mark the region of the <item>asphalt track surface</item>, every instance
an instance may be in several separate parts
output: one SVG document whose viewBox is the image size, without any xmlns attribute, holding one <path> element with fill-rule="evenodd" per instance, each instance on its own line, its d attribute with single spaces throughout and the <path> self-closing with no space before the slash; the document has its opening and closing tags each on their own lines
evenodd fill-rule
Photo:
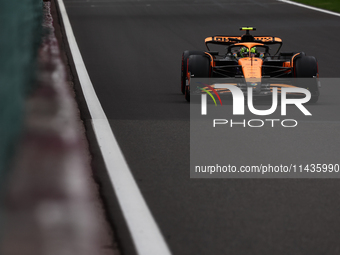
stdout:
<svg viewBox="0 0 340 255">
<path fill-rule="evenodd" d="M 256 34 L 274 35 L 284 39 L 283 51 L 303 51 L 318 58 L 320 74 L 324 77 L 338 77 L 340 52 L 337 48 L 340 42 L 340 18 L 271 0 L 153 1 L 138 0 L 124 1 L 109 0 L 103 1 L 64 0 L 78 44 L 99 99 L 135 178 L 173 254 L 338 254 L 340 250 L 339 236 L 340 230 L 339 204 L 340 182 L 336 179 L 189 179 L 189 105 L 180 92 L 180 63 L 182 51 L 188 49 L 204 50 L 203 38 L 217 34 L 240 34 L 238 28 L 243 25 L 257 26 Z M 302 131 L 282 132 L 275 129 L 266 130 L 266 135 L 254 137 L 252 131 L 231 136 L 230 146 L 237 149 L 231 156 L 238 156 L 241 149 L 245 160 L 251 163 L 253 158 L 261 158 L 268 154 L 275 158 L 276 163 L 291 163 L 303 157 L 304 162 L 314 163 L 318 160 L 334 161 L 339 153 L 339 86 L 332 84 L 322 88 L 319 103 L 308 107 L 318 123 L 304 122 Z M 292 117 L 299 118 L 299 112 L 294 112 Z"/>
</svg>

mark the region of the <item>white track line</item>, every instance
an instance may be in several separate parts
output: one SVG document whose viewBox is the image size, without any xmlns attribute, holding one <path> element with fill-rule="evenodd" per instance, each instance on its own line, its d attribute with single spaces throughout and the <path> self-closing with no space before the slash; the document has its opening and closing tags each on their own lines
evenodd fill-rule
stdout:
<svg viewBox="0 0 340 255">
<path fill-rule="evenodd" d="M 60 10 L 70 48 L 80 82 L 92 119 L 92 124 L 95 134 L 97 140 L 114 190 L 117 196 L 136 249 L 139 255 L 170 255 L 171 253 L 135 181 L 123 155 L 112 131 L 106 116 L 98 99 L 88 74 L 80 52 L 64 5 L 63 0 L 58 0 Z"/>
<path fill-rule="evenodd" d="M 278 0 L 276 1 L 283 2 L 289 4 L 294 5 L 305 8 L 310 9 L 316 11 L 322 12 L 328 14 L 340 17 L 340 13 L 330 11 L 315 7 L 299 3 L 287 0 Z"/>
</svg>

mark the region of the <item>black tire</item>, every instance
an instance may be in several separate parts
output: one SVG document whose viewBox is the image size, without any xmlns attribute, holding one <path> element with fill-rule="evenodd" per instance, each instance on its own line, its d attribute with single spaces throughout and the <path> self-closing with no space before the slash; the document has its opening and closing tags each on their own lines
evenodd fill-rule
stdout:
<svg viewBox="0 0 340 255">
<path fill-rule="evenodd" d="M 317 61 L 315 57 L 311 56 L 304 56 L 296 59 L 295 63 L 294 74 L 295 72 L 295 77 L 300 78 L 312 78 L 317 76 L 318 70 Z"/>
<path fill-rule="evenodd" d="M 208 57 L 204 55 L 190 55 L 188 59 L 188 70 L 193 77 L 198 78 L 205 78 L 209 77 L 210 73 L 210 61 Z M 188 102 L 190 101 L 190 86 L 185 86 L 185 97 Z"/>
<path fill-rule="evenodd" d="M 318 73 L 318 66 L 316 58 L 312 56 L 303 56 L 296 59 L 294 67 L 294 73 L 296 78 L 310 78 L 317 77 Z M 301 85 L 298 87 L 302 87 L 308 89 L 311 93 L 311 98 L 309 102 L 307 103 L 315 103 L 318 101 L 319 95 L 318 83 L 316 78 L 309 82 L 303 81 L 296 81 Z"/>
<path fill-rule="evenodd" d="M 206 54 L 202 51 L 189 51 L 187 50 L 182 53 L 181 71 L 181 91 L 184 95 L 185 93 L 186 80 L 187 64 L 187 60 L 190 55 L 200 55 L 204 56 Z"/>
</svg>

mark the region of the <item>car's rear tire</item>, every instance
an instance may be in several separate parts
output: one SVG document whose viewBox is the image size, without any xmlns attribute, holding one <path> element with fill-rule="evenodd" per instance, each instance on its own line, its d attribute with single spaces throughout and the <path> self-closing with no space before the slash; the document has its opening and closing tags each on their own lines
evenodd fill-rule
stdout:
<svg viewBox="0 0 340 255">
<path fill-rule="evenodd" d="M 315 57 L 311 56 L 304 56 L 296 59 L 294 67 L 295 67 L 294 72 L 295 70 L 295 77 L 300 78 L 312 78 L 317 76 L 318 70 L 317 61 Z"/>
<path fill-rule="evenodd" d="M 187 60 L 190 55 L 200 55 L 204 56 L 206 54 L 202 51 L 189 51 L 187 50 L 182 53 L 181 71 L 181 91 L 184 95 L 185 93 L 186 80 L 187 64 Z"/>
<path fill-rule="evenodd" d="M 312 56 L 303 56 L 296 59 L 294 67 L 294 73 L 296 78 L 315 78 L 307 83 L 305 79 L 305 81 L 296 81 L 301 85 L 299 86 L 308 89 L 311 93 L 311 98 L 309 102 L 310 103 L 315 103 L 318 101 L 319 95 L 318 83 L 316 78 L 318 75 L 318 66 L 316 58 Z"/>
<path fill-rule="evenodd" d="M 190 72 L 191 76 L 195 77 L 196 78 L 206 78 L 210 76 L 210 61 L 208 57 L 204 55 L 190 55 L 188 59 L 188 72 Z M 190 86 L 185 86 L 185 97 L 187 101 L 190 101 Z"/>
</svg>

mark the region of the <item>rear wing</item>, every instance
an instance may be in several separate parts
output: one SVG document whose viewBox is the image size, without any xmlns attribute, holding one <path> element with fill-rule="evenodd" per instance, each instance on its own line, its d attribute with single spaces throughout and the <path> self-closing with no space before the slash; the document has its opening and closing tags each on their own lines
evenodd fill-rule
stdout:
<svg viewBox="0 0 340 255">
<path fill-rule="evenodd" d="M 237 43 L 247 42 L 251 42 L 262 43 L 267 45 L 276 44 L 280 44 L 280 46 L 275 55 L 278 53 L 281 48 L 283 43 L 281 38 L 270 36 L 251 36 L 253 35 L 247 36 L 233 36 L 215 35 L 217 36 L 207 37 L 205 40 L 205 44 L 209 52 L 210 50 L 207 44 L 215 44 L 224 45 L 228 46 Z"/>
</svg>

